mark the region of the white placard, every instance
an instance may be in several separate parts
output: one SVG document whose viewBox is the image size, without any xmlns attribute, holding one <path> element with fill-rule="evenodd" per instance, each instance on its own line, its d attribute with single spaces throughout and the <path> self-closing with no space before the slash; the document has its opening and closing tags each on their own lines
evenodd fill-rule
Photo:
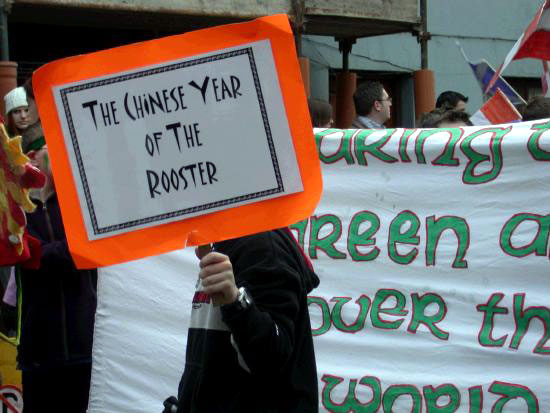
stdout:
<svg viewBox="0 0 550 413">
<path fill-rule="evenodd" d="M 302 191 L 303 187 L 286 115 L 270 43 L 266 40 L 135 70 L 63 85 L 53 90 L 89 240 L 96 239 Z"/>
</svg>

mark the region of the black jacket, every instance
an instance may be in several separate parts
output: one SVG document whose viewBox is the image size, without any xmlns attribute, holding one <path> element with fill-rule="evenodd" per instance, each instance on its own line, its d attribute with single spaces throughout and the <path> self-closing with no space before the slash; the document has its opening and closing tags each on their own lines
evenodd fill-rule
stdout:
<svg viewBox="0 0 550 413">
<path fill-rule="evenodd" d="M 319 280 L 288 229 L 280 229 L 214 244 L 216 250 L 229 256 L 232 263 L 237 285 L 246 287 L 255 302 L 251 308 L 236 314 L 230 314 L 225 307 L 214 307 L 209 298 L 199 291 L 195 295 L 191 323 L 188 335 L 186 366 L 179 387 L 179 413 L 206 412 L 210 413 L 221 412 L 296 412 L 305 413 L 318 411 L 318 395 L 316 365 L 306 295 L 319 284 Z"/>
<path fill-rule="evenodd" d="M 39 270 L 21 269 L 22 305 L 22 323 L 21 340 L 18 349 L 18 361 L 21 368 L 26 370 L 38 367 L 50 367 L 91 361 L 93 330 L 97 298 L 96 294 L 97 270 L 77 270 L 69 253 L 57 198 L 54 193 L 45 203 L 34 201 L 37 205 L 35 212 L 27 215 L 27 228 L 30 234 L 41 241 L 41 261 Z"/>
</svg>

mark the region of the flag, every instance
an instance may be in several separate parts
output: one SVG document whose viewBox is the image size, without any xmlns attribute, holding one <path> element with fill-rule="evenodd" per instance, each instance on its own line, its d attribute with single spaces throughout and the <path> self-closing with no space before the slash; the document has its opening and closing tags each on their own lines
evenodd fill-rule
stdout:
<svg viewBox="0 0 550 413">
<path fill-rule="evenodd" d="M 524 58 L 534 58 L 544 60 L 550 60 L 550 0 L 545 1 L 525 31 L 516 42 L 506 57 L 503 63 L 492 78 L 486 90 L 491 88 L 498 78 L 500 74 L 507 66 L 511 61 Z"/>
<path fill-rule="evenodd" d="M 498 88 L 507 96 L 511 103 L 515 105 L 520 104 L 525 104 L 524 100 L 503 78 L 499 76 L 494 85 L 486 92 L 489 83 L 496 71 L 493 68 L 485 59 L 481 59 L 476 62 L 472 62 L 469 60 L 459 42 L 455 42 L 459 48 L 462 55 L 471 68 L 482 90 L 482 94 L 492 97 L 496 92 Z"/>
<path fill-rule="evenodd" d="M 471 116 L 470 120 L 475 126 L 496 124 L 509 123 L 521 121 L 521 115 L 500 89 L 497 89 L 496 93 L 486 102 L 482 106 L 478 111 Z"/>
</svg>

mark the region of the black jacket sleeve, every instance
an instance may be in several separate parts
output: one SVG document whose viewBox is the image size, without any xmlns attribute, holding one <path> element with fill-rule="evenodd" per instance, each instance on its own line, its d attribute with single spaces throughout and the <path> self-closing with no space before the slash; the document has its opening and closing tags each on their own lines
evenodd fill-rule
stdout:
<svg viewBox="0 0 550 413">
<path fill-rule="evenodd" d="M 44 208 L 42 202 L 37 201 L 38 206 L 35 212 L 31 214 L 27 214 L 27 229 L 30 235 L 38 239 L 41 244 L 41 266 L 75 270 L 75 266 L 70 253 L 63 225 L 57 197 L 52 197 L 48 202 L 48 209 Z"/>
<path fill-rule="evenodd" d="M 295 321 L 300 305 L 300 300 L 306 296 L 299 274 L 299 269 L 294 265 L 296 260 L 289 248 L 270 232 L 240 239 L 233 243 L 226 243 L 217 250 L 228 255 L 232 261 L 237 287 L 245 286 L 255 302 L 250 308 L 233 315 L 222 308 L 223 321 L 229 326 L 239 350 L 252 374 L 267 374 L 283 370 L 292 353 L 295 339 Z"/>
<path fill-rule="evenodd" d="M 67 266 L 75 269 L 74 263 L 70 254 L 66 240 L 62 241 L 44 242 L 41 245 L 41 265 L 50 266 Z"/>
</svg>

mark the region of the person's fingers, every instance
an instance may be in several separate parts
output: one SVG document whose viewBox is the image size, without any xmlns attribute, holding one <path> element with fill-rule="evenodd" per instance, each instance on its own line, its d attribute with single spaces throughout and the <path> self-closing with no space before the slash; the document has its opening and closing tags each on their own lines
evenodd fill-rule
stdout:
<svg viewBox="0 0 550 413">
<path fill-rule="evenodd" d="M 228 261 L 223 261 L 221 262 L 214 263 L 201 268 L 199 272 L 199 277 L 204 278 L 217 273 L 228 272 L 232 272 L 232 264 Z"/>
<path fill-rule="evenodd" d="M 218 272 L 214 274 L 203 277 L 202 278 L 202 283 L 203 287 L 208 287 L 210 286 L 228 281 L 233 284 L 234 284 L 234 277 L 231 271 L 225 271 L 223 272 Z"/>
<path fill-rule="evenodd" d="M 219 252 L 212 251 L 203 257 L 202 257 L 198 265 L 202 268 L 208 265 L 219 262 L 224 261 L 229 261 L 229 257 L 226 255 Z"/>
<path fill-rule="evenodd" d="M 200 269 L 199 274 L 202 284 L 203 291 L 211 296 L 215 305 L 221 305 L 233 302 L 238 294 L 238 291 L 235 282 L 231 261 L 227 255 L 217 252 L 209 250 L 204 246 L 196 248 L 195 253 L 200 259 L 199 265 Z"/>
<path fill-rule="evenodd" d="M 214 304 L 221 305 L 228 304 L 233 302 L 237 299 L 238 295 L 238 290 L 234 283 L 232 280 L 226 279 L 222 281 L 205 287 L 203 285 L 203 292 L 211 296 Z"/>
<path fill-rule="evenodd" d="M 223 294 L 225 296 L 229 294 L 232 290 L 234 286 L 234 283 L 227 279 L 225 279 L 218 282 L 206 285 L 205 287 L 203 283 L 203 290 L 206 294 L 213 295 L 219 293 Z"/>
</svg>

